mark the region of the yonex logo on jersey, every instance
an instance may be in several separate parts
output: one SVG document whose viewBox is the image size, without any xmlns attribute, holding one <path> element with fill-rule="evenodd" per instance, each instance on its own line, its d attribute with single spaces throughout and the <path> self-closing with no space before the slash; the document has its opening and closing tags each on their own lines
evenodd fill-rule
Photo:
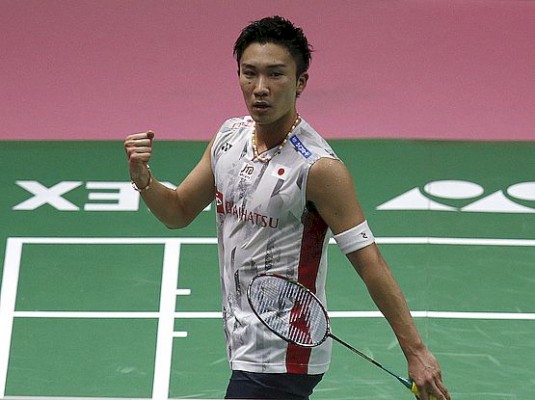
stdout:
<svg viewBox="0 0 535 400">
<path fill-rule="evenodd" d="M 225 143 L 220 146 L 220 150 L 225 152 L 229 150 L 231 147 L 232 149 L 232 144 L 228 143 Z"/>
<path fill-rule="evenodd" d="M 443 180 L 429 182 L 421 188 L 415 187 L 379 205 L 376 210 L 383 210 L 452 211 L 486 213 L 535 213 L 535 182 L 521 182 L 512 185 L 503 190 L 495 190 L 487 194 L 484 187 L 474 182 L 458 180 Z"/>
<path fill-rule="evenodd" d="M 296 135 L 292 135 L 290 138 L 291 143 L 298 152 L 306 158 L 309 158 L 312 154 L 302 143 Z"/>
</svg>

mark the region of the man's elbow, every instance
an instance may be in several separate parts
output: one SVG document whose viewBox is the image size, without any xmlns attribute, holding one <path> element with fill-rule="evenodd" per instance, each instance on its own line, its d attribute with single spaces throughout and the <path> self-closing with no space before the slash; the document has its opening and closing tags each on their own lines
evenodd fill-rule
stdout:
<svg viewBox="0 0 535 400">
<path fill-rule="evenodd" d="M 170 230 L 175 230 L 184 228 L 190 225 L 191 221 L 162 221 L 163 225 Z"/>
</svg>

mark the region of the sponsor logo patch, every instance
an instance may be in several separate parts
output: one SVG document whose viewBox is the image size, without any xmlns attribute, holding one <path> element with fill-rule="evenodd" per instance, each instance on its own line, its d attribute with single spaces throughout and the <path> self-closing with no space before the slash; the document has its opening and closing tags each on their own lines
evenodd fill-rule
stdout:
<svg viewBox="0 0 535 400">
<path fill-rule="evenodd" d="M 244 162 L 240 171 L 239 176 L 241 178 L 247 180 L 251 180 L 251 178 L 254 172 L 254 167 L 253 165 L 248 163 L 249 162 Z"/>
<path fill-rule="evenodd" d="M 293 146 L 303 157 L 308 158 L 309 158 L 312 154 L 303 144 L 296 135 L 292 135 L 289 140 L 290 142 Z"/>
</svg>

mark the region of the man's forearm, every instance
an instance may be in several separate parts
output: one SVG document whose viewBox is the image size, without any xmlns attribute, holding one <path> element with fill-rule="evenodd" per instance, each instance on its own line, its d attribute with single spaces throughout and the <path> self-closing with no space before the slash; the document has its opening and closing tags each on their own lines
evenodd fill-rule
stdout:
<svg viewBox="0 0 535 400">
<path fill-rule="evenodd" d="M 190 221 L 186 219 L 183 212 L 176 192 L 172 189 L 165 186 L 153 177 L 151 180 L 149 189 L 140 191 L 141 197 L 147 206 L 156 217 L 166 226 L 171 229 L 175 229 L 182 228 L 188 225 Z"/>
<path fill-rule="evenodd" d="M 425 346 L 417 330 L 411 315 L 405 298 L 401 290 L 390 269 L 376 247 L 373 245 L 369 248 L 361 250 L 368 253 L 356 255 L 360 251 L 347 255 L 366 285 L 371 297 L 379 309 L 383 314 L 391 326 L 406 357 L 414 355 L 426 347 Z"/>
</svg>

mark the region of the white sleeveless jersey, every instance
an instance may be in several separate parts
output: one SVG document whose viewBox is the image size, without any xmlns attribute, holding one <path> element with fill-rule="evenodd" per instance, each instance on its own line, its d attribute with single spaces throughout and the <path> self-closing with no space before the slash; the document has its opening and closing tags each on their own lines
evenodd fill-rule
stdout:
<svg viewBox="0 0 535 400">
<path fill-rule="evenodd" d="M 219 131 L 213 144 L 211 158 L 216 187 L 216 214 L 218 233 L 224 323 L 229 361 L 232 369 L 252 372 L 317 374 L 325 372 L 328 368 L 331 352 L 331 339 L 312 349 L 288 344 L 265 328 L 251 310 L 247 300 L 247 288 L 252 278 L 257 274 L 267 272 L 280 274 L 297 280 L 313 291 L 325 303 L 325 284 L 327 269 L 327 249 L 330 233 L 327 226 L 310 204 L 306 205 L 306 187 L 309 168 L 321 157 L 337 158 L 328 143 L 303 120 L 294 130 L 280 152 L 267 163 L 254 160 L 251 141 L 254 122 L 250 117 L 228 119 Z M 268 151 L 265 155 L 277 153 L 278 147 Z"/>
</svg>

